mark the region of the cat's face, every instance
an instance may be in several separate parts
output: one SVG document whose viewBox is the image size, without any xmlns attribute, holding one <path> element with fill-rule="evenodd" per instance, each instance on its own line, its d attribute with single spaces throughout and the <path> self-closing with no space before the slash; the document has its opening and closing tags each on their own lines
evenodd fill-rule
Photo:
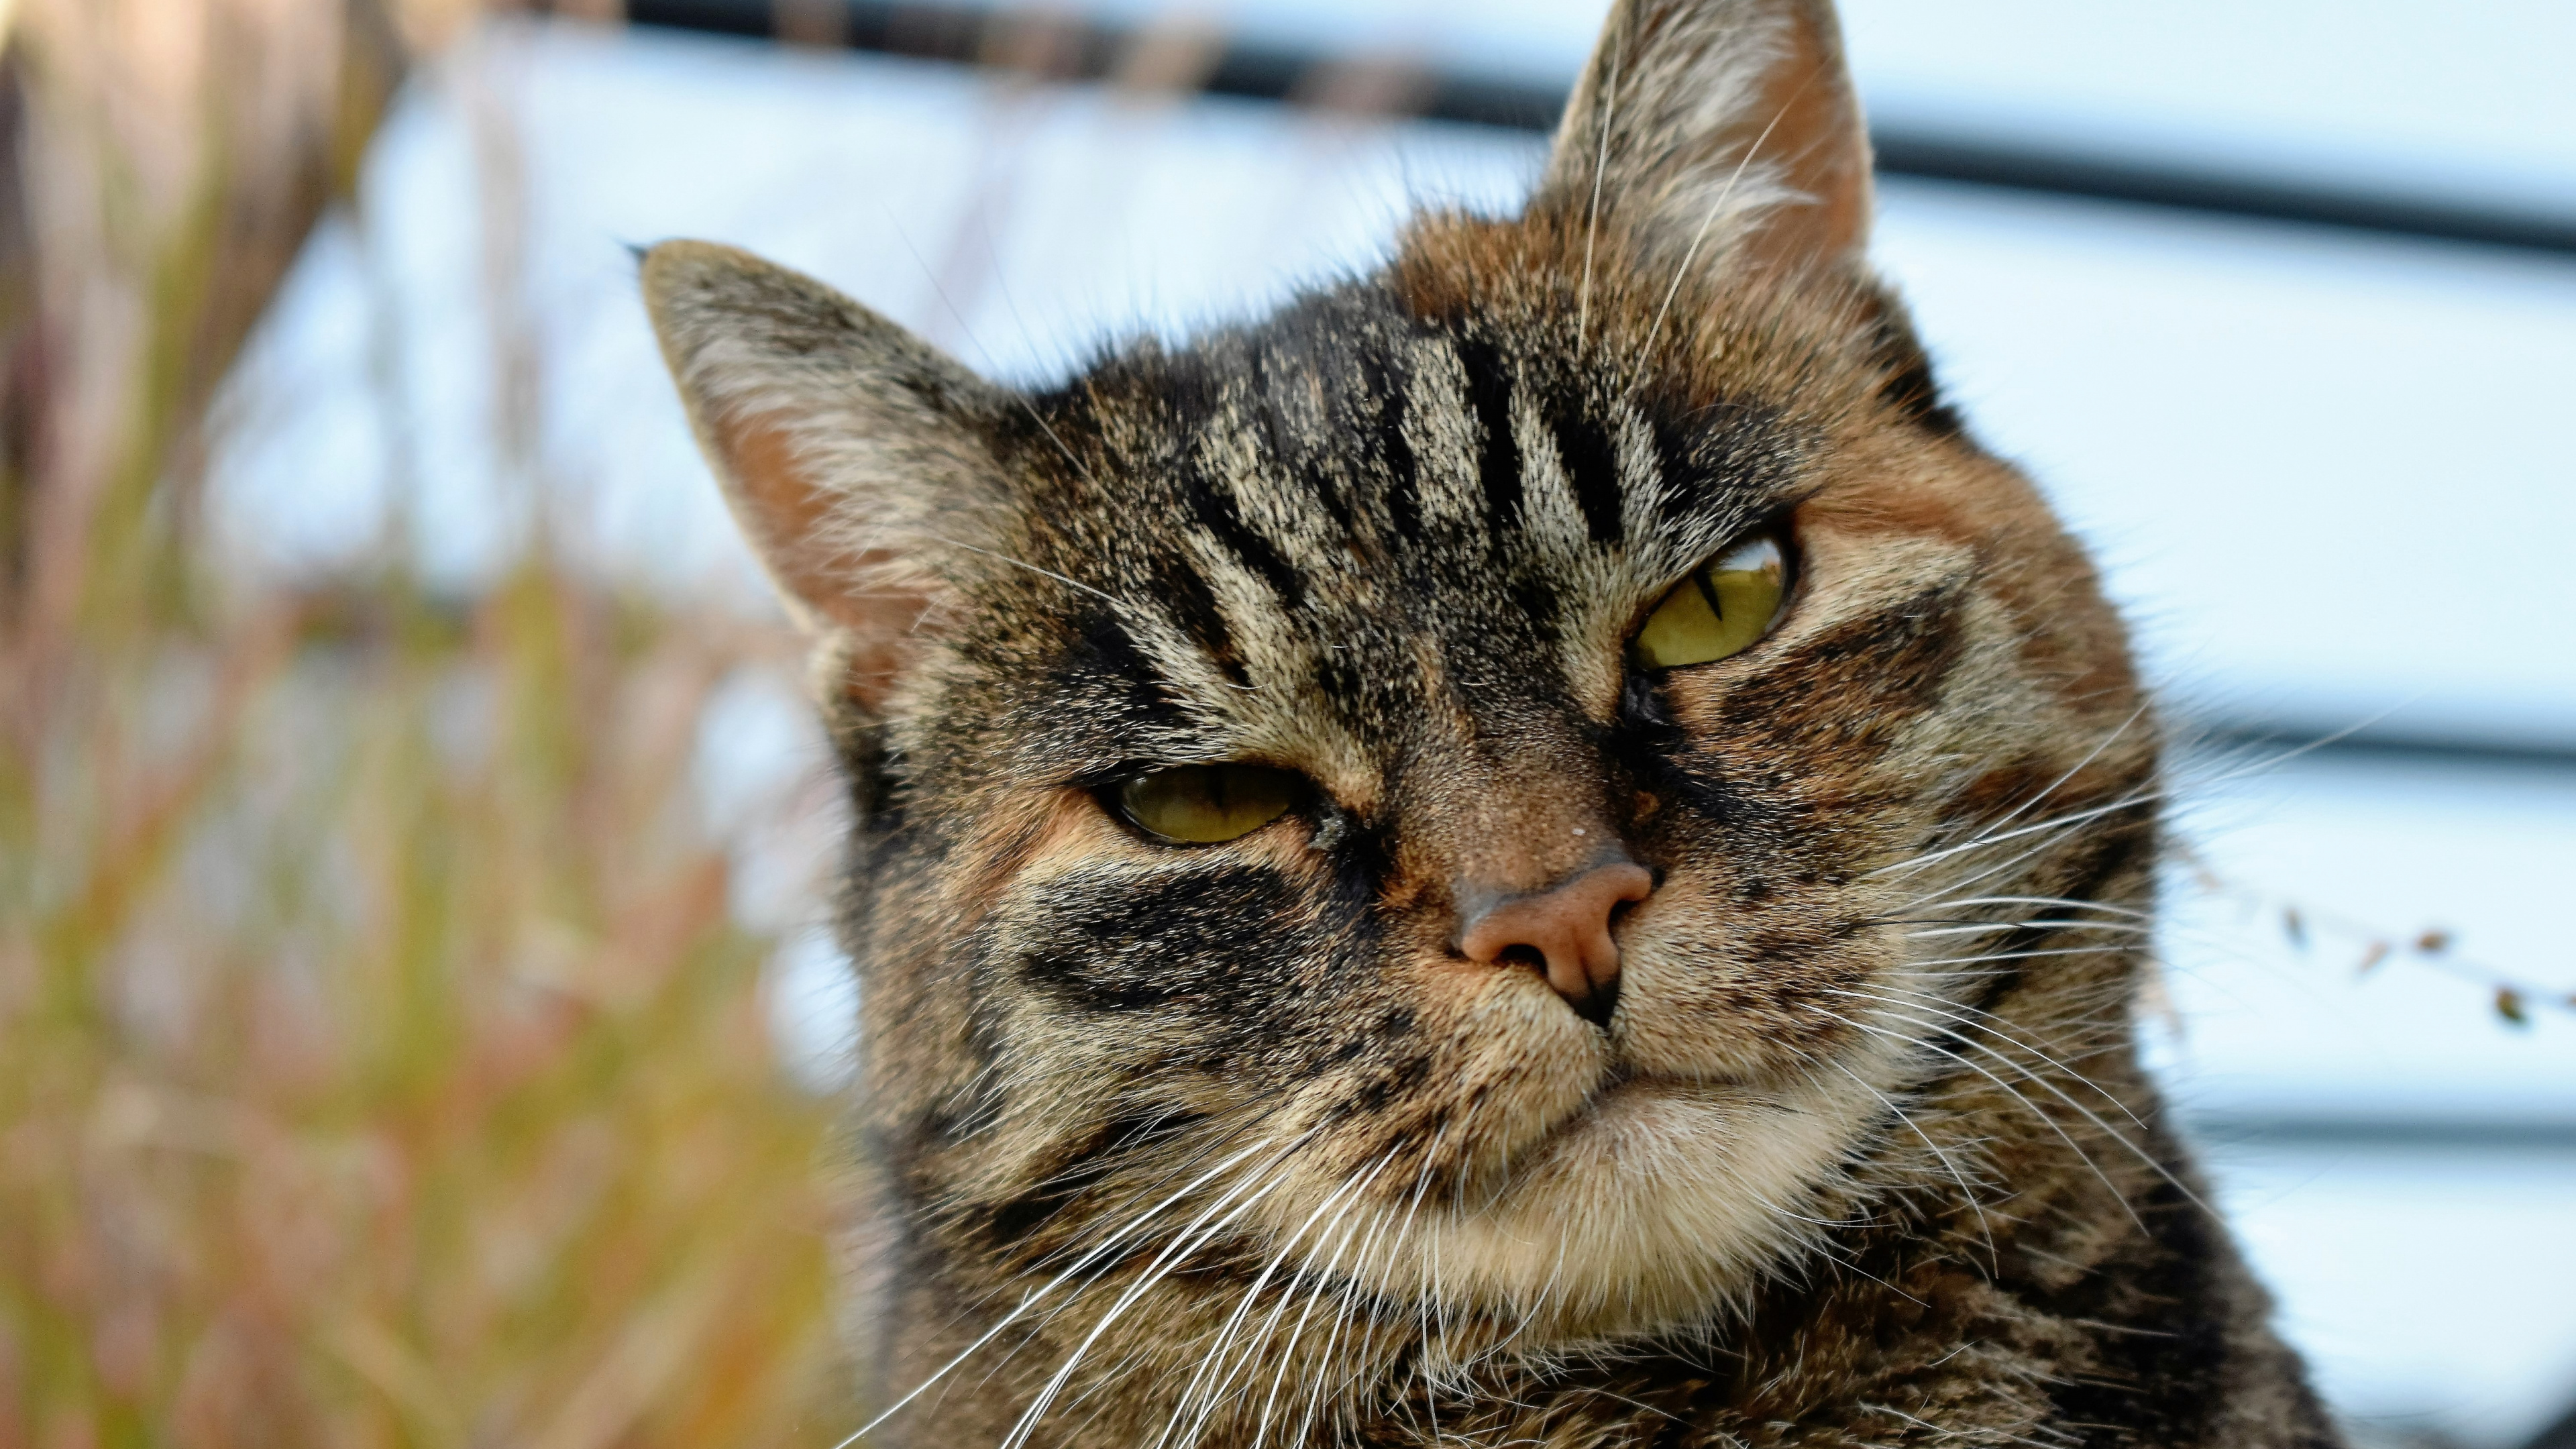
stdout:
<svg viewBox="0 0 2576 1449">
<path fill-rule="evenodd" d="M 1157 1292 L 1229 1305 L 1296 1280 L 1551 1341 L 1598 1338 L 1703 1316 L 1855 1204 L 1851 1169 L 1908 1130 L 1892 1106 L 1926 1079 L 1926 1048 L 1993 995 L 1987 960 L 2032 899 L 2090 891 L 2136 841 L 2060 823 L 2134 802 L 2153 764 L 2120 634 L 2081 557 L 2018 475 L 1975 449 L 1935 403 L 1903 318 L 1858 267 L 1857 133 L 1830 39 L 1804 7 L 1718 7 L 1711 32 L 1629 18 L 1630 112 L 1594 77 L 1531 212 L 1515 221 L 1425 220 L 1387 271 L 1180 352 L 1131 349 L 1059 391 L 1024 398 L 981 383 L 822 288 L 713 247 L 666 246 L 646 270 L 668 347 L 741 513 L 801 609 L 829 638 L 824 683 L 873 798 L 853 920 L 869 1020 L 870 1096 L 925 1238 L 952 1271 L 1000 1294 L 1076 1265 Z M 1689 87 L 1776 96 L 1778 66 L 1826 66 L 1825 107 L 1781 166 L 1753 172 Z"/>
</svg>

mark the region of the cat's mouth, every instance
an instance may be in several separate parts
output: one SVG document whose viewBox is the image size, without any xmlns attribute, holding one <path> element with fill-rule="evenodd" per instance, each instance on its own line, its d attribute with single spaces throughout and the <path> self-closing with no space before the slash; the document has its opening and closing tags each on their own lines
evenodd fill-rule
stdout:
<svg viewBox="0 0 2576 1449">
<path fill-rule="evenodd" d="M 1654 1071 L 1621 1061 L 1607 1068 L 1592 1094 L 1554 1130 L 1562 1132 L 1603 1111 L 1615 1110 L 1642 1097 L 1691 1091 L 1725 1092 L 1742 1090 L 1750 1084 L 1736 1077 L 1715 1075 L 1688 1076 Z"/>
<path fill-rule="evenodd" d="M 1514 1320 L 1536 1313 L 1553 1332 L 1575 1335 L 1620 1332 L 1691 1319 L 1773 1266 L 1812 1225 L 1811 1195 L 1832 1176 L 1864 1114 L 1828 1079 L 1769 1081 L 1701 1075 L 1663 1075 L 1620 1064 L 1607 1068 L 1595 1090 L 1522 1143 L 1489 1177 L 1421 1215 L 1418 1230 L 1426 1260 L 1440 1263 L 1439 1296 Z"/>
<path fill-rule="evenodd" d="M 1686 1077 L 1654 1073 L 1623 1064 L 1611 1067 L 1587 1099 L 1557 1122 L 1522 1155 L 1525 1159 L 1535 1157 L 1559 1141 L 1589 1132 L 1619 1131 L 1641 1114 L 1651 1115 L 1668 1104 L 1679 1102 L 1733 1102 L 1749 1100 L 1755 1093 L 1753 1085 L 1731 1077 Z"/>
<path fill-rule="evenodd" d="M 1482 1156 L 1483 1163 L 1465 1167 L 1456 1200 L 1506 1211 L 1512 1200 L 1585 1180 L 1602 1184 L 1635 1175 L 1669 1172 L 1680 1160 L 1725 1157 L 1749 1134 L 1764 1131 L 1781 1104 L 1779 1094 L 1751 1081 L 1727 1077 L 1655 1073 L 1627 1063 L 1608 1066 L 1592 1090 L 1516 1139 L 1467 1151 L 1469 1163 Z"/>
</svg>

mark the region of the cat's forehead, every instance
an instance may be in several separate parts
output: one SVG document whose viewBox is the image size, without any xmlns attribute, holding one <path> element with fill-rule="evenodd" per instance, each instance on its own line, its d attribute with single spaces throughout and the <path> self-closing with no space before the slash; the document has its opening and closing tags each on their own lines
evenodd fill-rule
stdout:
<svg viewBox="0 0 2576 1449">
<path fill-rule="evenodd" d="M 1064 730 L 1170 741 L 1183 753 L 1287 748 L 1331 734 L 1383 753 L 1407 732 L 1504 720 L 1616 690 L 1619 641 L 1654 598 L 1728 540 L 1783 508 L 1811 438 L 1778 407 L 1755 396 L 1695 397 L 1622 375 L 1574 337 L 1523 317 L 1413 315 L 1384 288 L 1361 285 L 1302 302 L 1258 327 L 1218 335 L 1188 349 L 1146 348 L 1109 360 L 1051 403 L 1065 431 L 1097 444 L 1092 465 L 1061 473 L 1059 493 L 1032 510 L 1033 561 L 1090 589 L 1040 684 L 1067 701 Z"/>
<path fill-rule="evenodd" d="M 1624 557 L 1654 568 L 1713 545 L 1772 505 L 1790 477 L 1798 430 L 1756 395 L 1693 397 L 1630 375 L 1543 320 L 1492 311 L 1432 318 L 1409 314 L 1383 288 L 1357 286 L 1306 300 L 1263 323 L 1174 352 L 1152 349 L 1107 363 L 1083 389 L 1108 459 L 1092 507 L 1142 538 L 1211 543 L 1281 596 L 1506 588 L 1529 577 Z"/>
</svg>

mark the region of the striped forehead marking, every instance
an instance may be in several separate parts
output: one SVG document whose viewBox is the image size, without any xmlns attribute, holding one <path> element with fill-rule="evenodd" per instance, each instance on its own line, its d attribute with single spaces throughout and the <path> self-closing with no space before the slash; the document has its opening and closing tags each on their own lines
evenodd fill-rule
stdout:
<svg viewBox="0 0 2576 1449">
<path fill-rule="evenodd" d="M 1385 532 L 1398 550 L 1422 545 L 1426 521 L 1449 539 L 1473 538 L 1499 553 L 1507 537 L 1531 533 L 1571 549 L 1627 543 L 1643 513 L 1631 496 L 1656 497 L 1659 469 L 1653 432 L 1631 403 L 1588 400 L 1571 387 L 1540 388 L 1493 342 L 1478 335 L 1370 338 L 1353 356 L 1283 379 L 1275 362 L 1260 368 L 1269 385 L 1227 387 L 1201 415 L 1177 420 L 1189 433 L 1185 474 L 1192 520 L 1288 604 L 1297 604 L 1322 573 L 1344 568 L 1351 543 Z"/>
</svg>

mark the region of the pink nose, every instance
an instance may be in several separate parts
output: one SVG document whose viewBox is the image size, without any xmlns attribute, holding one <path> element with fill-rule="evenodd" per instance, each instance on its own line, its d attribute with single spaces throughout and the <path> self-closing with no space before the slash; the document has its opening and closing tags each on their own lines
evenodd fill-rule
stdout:
<svg viewBox="0 0 2576 1449">
<path fill-rule="evenodd" d="M 1649 871 L 1625 860 L 1594 866 L 1540 891 L 1477 903 L 1474 890 L 1461 890 L 1463 926 L 1457 949 L 1470 960 L 1490 964 L 1518 954 L 1536 957 L 1550 986 L 1579 1013 L 1596 1023 L 1606 1023 L 1616 999 L 1620 955 L 1611 930 L 1621 906 L 1648 899 L 1655 885 Z"/>
</svg>

